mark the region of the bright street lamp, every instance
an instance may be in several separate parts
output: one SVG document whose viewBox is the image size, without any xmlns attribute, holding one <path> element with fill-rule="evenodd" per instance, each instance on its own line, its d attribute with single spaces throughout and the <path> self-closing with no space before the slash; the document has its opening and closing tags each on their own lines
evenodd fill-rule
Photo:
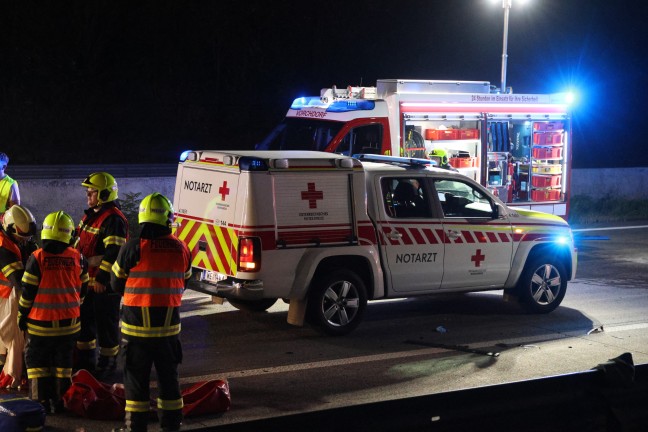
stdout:
<svg viewBox="0 0 648 432">
<path fill-rule="evenodd" d="M 502 61 L 501 78 L 501 82 L 500 93 L 507 93 L 506 85 L 507 69 L 507 47 L 508 37 L 509 17 L 510 9 L 512 5 L 512 0 L 502 0 L 502 6 L 504 10 L 504 21 L 503 42 Z M 521 0 L 523 2 L 527 0 Z"/>
<path fill-rule="evenodd" d="M 500 93 L 507 93 L 506 87 L 507 65 L 507 58 L 508 56 L 507 51 L 508 33 L 509 17 L 510 9 L 512 4 L 512 0 L 502 0 L 502 6 L 504 10 L 504 19 L 503 42 L 502 60 L 501 77 L 501 82 Z"/>
</svg>

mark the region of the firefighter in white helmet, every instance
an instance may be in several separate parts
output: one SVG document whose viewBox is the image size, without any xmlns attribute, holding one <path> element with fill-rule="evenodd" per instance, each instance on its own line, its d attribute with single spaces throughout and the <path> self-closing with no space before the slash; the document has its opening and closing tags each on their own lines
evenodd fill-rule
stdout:
<svg viewBox="0 0 648 432">
<path fill-rule="evenodd" d="M 150 404 L 149 384 L 151 369 L 155 365 L 159 392 L 157 406 L 161 429 L 168 432 L 180 430 L 183 402 L 180 390 L 177 370 L 182 358 L 180 339 L 180 306 L 186 280 L 191 277 L 191 254 L 186 245 L 171 234 L 171 226 L 174 216 L 172 205 L 166 197 L 158 193 L 154 193 L 144 198 L 140 204 L 138 218 L 141 229 L 139 237 L 131 240 L 122 248 L 113 266 L 112 283 L 116 290 L 123 294 L 122 330 L 124 369 L 124 380 L 126 400 L 126 427 L 114 430 L 139 432 L 147 430 Z"/>
<path fill-rule="evenodd" d="M 119 318 L 120 296 L 110 288 L 110 270 L 122 245 L 126 243 L 128 236 L 128 221 L 120 209 L 117 183 L 111 174 L 104 172 L 97 172 L 88 176 L 82 183 L 86 190 L 88 207 L 78 227 L 78 239 L 75 247 L 88 259 L 90 281 L 87 296 L 81 308 L 81 332 L 77 343 L 75 369 L 86 369 L 92 372 L 100 379 L 106 378 L 114 372 L 119 348 Z M 99 349 L 99 360 L 96 359 L 97 341 Z"/>
<path fill-rule="evenodd" d="M 23 373 L 23 362 L 24 336 L 18 327 L 17 322 L 18 302 L 22 292 L 22 280 L 24 269 L 24 265 L 30 254 L 38 248 L 32 237 L 36 232 L 36 224 L 32 214 L 26 207 L 15 204 L 5 212 L 0 231 L 0 350 L 0 359 L 2 370 L 0 381 L 0 386 L 13 388 L 20 387 Z"/>
<path fill-rule="evenodd" d="M 19 306 L 18 323 L 21 329 L 27 331 L 27 343 L 25 349 L 25 361 L 29 383 L 29 395 L 32 400 L 39 401 L 52 413 L 64 410 L 62 397 L 71 384 L 74 346 L 80 330 L 80 305 L 88 283 L 87 264 L 81 253 L 71 246 L 75 228 L 72 218 L 62 210 L 45 216 L 41 233 L 42 247 L 33 252 L 28 259 L 22 281 L 24 287 Z"/>
</svg>

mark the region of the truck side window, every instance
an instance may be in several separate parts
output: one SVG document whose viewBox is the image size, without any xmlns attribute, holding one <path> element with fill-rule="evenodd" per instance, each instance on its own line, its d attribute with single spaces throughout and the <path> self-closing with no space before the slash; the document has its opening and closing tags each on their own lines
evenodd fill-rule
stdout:
<svg viewBox="0 0 648 432">
<path fill-rule="evenodd" d="M 382 190 L 385 208 L 387 215 L 394 218 L 427 218 L 431 217 L 431 211 L 426 184 L 422 178 L 384 178 L 382 181 Z"/>
<path fill-rule="evenodd" d="M 338 146 L 335 152 L 346 155 L 351 155 L 363 153 L 368 154 L 380 154 L 382 143 L 382 125 L 378 124 L 372 124 L 357 127 L 350 130 L 345 136 Z"/>
<path fill-rule="evenodd" d="M 494 205 L 490 199 L 480 190 L 466 183 L 455 180 L 444 180 L 438 179 L 433 182 L 445 217 L 458 217 L 462 218 L 477 217 L 492 217 Z"/>
</svg>

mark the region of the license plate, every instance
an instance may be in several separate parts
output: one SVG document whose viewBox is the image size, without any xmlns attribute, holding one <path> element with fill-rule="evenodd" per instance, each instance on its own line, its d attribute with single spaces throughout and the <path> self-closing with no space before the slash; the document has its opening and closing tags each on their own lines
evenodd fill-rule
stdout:
<svg viewBox="0 0 648 432">
<path fill-rule="evenodd" d="M 226 279 L 228 277 L 224 274 L 219 273 L 213 271 L 203 270 L 201 276 L 201 280 L 205 280 L 211 282 L 218 282 Z"/>
</svg>

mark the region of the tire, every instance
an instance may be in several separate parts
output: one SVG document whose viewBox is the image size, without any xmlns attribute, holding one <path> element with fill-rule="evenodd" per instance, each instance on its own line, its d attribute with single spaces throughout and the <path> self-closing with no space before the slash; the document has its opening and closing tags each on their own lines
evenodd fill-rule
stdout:
<svg viewBox="0 0 648 432">
<path fill-rule="evenodd" d="M 519 302 L 528 312 L 535 313 L 548 313 L 556 309 L 560 304 L 565 296 L 567 285 L 567 281 L 566 272 L 562 264 L 549 256 L 537 256 L 528 261 L 518 283 L 517 290 L 517 294 Z"/>
<path fill-rule="evenodd" d="M 343 269 L 330 272 L 322 276 L 321 280 L 315 281 L 309 294 L 308 309 L 308 317 L 311 324 L 328 335 L 338 336 L 347 334 L 356 328 L 363 319 L 367 304 L 367 295 L 364 283 L 354 272 Z"/>
<path fill-rule="evenodd" d="M 231 305 L 240 310 L 248 312 L 263 312 L 270 308 L 276 303 L 277 299 L 267 298 L 268 299 L 254 300 L 246 300 L 228 299 L 228 301 Z"/>
</svg>

